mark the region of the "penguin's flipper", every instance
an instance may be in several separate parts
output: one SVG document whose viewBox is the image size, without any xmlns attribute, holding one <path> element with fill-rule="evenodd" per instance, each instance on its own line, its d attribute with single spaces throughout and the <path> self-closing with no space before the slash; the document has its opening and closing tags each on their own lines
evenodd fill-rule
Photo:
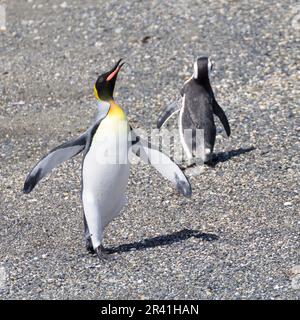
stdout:
<svg viewBox="0 0 300 320">
<path fill-rule="evenodd" d="M 84 133 L 76 139 L 65 143 L 55 148 L 49 152 L 46 156 L 41 159 L 31 171 L 26 178 L 23 189 L 24 193 L 30 193 L 38 182 L 45 176 L 54 168 L 63 162 L 67 160 L 81 152 L 85 148 L 87 140 L 87 133 Z"/>
<path fill-rule="evenodd" d="M 168 156 L 151 146 L 146 142 L 141 140 L 140 137 L 135 137 L 135 141 L 132 142 L 132 152 L 142 159 L 145 162 L 151 164 L 154 168 L 175 185 L 177 190 L 186 197 L 190 197 L 192 193 L 191 186 L 188 180 L 184 174 L 181 170 Z"/>
<path fill-rule="evenodd" d="M 230 136 L 231 132 L 228 120 L 225 113 L 221 107 L 219 105 L 215 99 L 213 101 L 213 111 L 215 115 L 219 118 L 225 130 L 228 137 Z"/>
<path fill-rule="evenodd" d="M 181 99 L 175 101 L 166 107 L 164 111 L 162 112 L 157 121 L 157 128 L 160 129 L 164 124 L 164 123 L 168 121 L 168 119 L 181 109 Z"/>
</svg>

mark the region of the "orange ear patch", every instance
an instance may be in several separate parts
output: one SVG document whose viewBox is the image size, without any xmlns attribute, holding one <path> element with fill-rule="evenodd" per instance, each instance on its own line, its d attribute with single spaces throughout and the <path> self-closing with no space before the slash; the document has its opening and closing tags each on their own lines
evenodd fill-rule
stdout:
<svg viewBox="0 0 300 320">
<path fill-rule="evenodd" d="M 96 85 L 94 85 L 94 94 L 96 98 L 96 99 L 100 100 L 97 89 L 96 90 Z"/>
</svg>

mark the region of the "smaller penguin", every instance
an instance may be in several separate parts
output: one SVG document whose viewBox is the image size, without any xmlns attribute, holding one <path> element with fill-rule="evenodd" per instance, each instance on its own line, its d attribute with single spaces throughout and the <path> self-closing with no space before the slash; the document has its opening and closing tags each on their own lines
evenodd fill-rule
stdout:
<svg viewBox="0 0 300 320">
<path fill-rule="evenodd" d="M 230 127 L 226 115 L 215 99 L 213 91 L 210 84 L 210 75 L 213 66 L 208 56 L 202 56 L 197 59 L 194 64 L 194 72 L 191 78 L 185 82 L 180 92 L 181 99 L 170 104 L 162 113 L 159 117 L 156 125 L 160 129 L 165 122 L 173 115 L 179 111 L 179 128 L 180 140 L 190 164 L 193 158 L 197 158 L 196 150 L 202 147 L 203 152 L 200 157 L 204 163 L 211 163 L 216 134 L 216 128 L 213 115 L 215 114 L 220 120 L 225 129 L 227 136 L 230 137 Z M 204 146 L 202 137 L 195 134 L 197 129 L 203 129 L 204 133 Z M 189 132 L 192 134 L 184 134 Z"/>
</svg>

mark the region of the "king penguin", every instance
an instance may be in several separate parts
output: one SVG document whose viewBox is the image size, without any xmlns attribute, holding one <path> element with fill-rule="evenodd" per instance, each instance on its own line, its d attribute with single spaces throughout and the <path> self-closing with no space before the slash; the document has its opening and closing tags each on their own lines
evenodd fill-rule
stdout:
<svg viewBox="0 0 300 320">
<path fill-rule="evenodd" d="M 86 247 L 89 252 L 96 253 L 101 260 L 107 258 L 107 251 L 102 244 L 104 229 L 120 212 L 126 202 L 125 193 L 127 187 L 131 164 L 129 157 L 130 152 L 135 154 L 158 170 L 161 174 L 172 182 L 180 193 L 187 197 L 191 197 L 191 187 L 189 182 L 178 166 L 168 157 L 157 149 L 151 146 L 136 135 L 129 124 L 125 111 L 114 101 L 113 94 L 117 75 L 124 64 L 121 58 L 110 71 L 99 76 L 94 86 L 94 94 L 98 101 L 98 114 L 91 127 L 76 139 L 65 143 L 55 148 L 39 161 L 27 176 L 24 186 L 24 193 L 30 193 L 37 183 L 54 168 L 63 162 L 83 152 L 81 179 L 81 197 L 83 206 L 84 228 Z"/>
<path fill-rule="evenodd" d="M 180 92 L 181 99 L 172 103 L 165 109 L 159 117 L 157 123 L 159 129 L 174 113 L 179 112 L 179 131 L 181 143 L 189 161 L 196 157 L 196 149 L 203 149 L 200 153 L 201 160 L 205 163 L 211 163 L 216 134 L 216 128 L 214 120 L 214 114 L 219 118 L 226 131 L 227 136 L 230 137 L 230 127 L 226 115 L 215 99 L 213 91 L 210 84 L 210 75 L 213 66 L 209 57 L 203 56 L 198 58 L 194 63 L 194 72 L 191 78 L 185 82 Z M 204 143 L 201 135 L 197 136 L 196 129 L 202 129 L 204 136 Z M 192 134 L 184 134 L 189 132 Z"/>
</svg>

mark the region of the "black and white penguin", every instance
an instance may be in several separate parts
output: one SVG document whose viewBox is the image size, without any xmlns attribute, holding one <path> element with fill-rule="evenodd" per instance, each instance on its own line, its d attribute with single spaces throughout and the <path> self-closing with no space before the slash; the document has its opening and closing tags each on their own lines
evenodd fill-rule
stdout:
<svg viewBox="0 0 300 320">
<path fill-rule="evenodd" d="M 191 78 L 185 82 L 181 90 L 181 99 L 169 105 L 162 113 L 159 117 L 157 123 L 159 129 L 174 113 L 179 112 L 179 128 L 180 140 L 189 161 L 196 157 L 195 151 L 201 149 L 202 160 L 205 164 L 211 162 L 212 158 L 216 134 L 216 128 L 214 120 L 214 115 L 218 116 L 225 129 L 227 136 L 230 137 L 230 127 L 226 115 L 215 99 L 213 91 L 210 84 L 210 73 L 212 69 L 212 63 L 208 57 L 204 56 L 197 59 L 194 64 L 194 72 Z M 196 133 L 197 129 L 203 129 L 204 141 L 201 135 L 197 136 Z"/>
<path fill-rule="evenodd" d="M 104 229 L 120 212 L 126 201 L 125 196 L 131 165 L 128 156 L 131 151 L 145 161 L 153 166 L 165 177 L 175 185 L 180 193 L 187 197 L 191 196 L 191 187 L 185 176 L 177 165 L 161 152 L 145 143 L 138 137 L 134 133 L 128 122 L 126 114 L 120 106 L 114 101 L 113 94 L 117 76 L 123 64 L 120 60 L 110 71 L 99 76 L 94 87 L 94 93 L 98 101 L 98 115 L 92 126 L 84 133 L 76 139 L 58 146 L 38 162 L 28 175 L 24 185 L 24 192 L 29 193 L 42 178 L 58 165 L 83 151 L 82 172 L 82 201 L 83 205 L 86 246 L 90 252 L 96 252 L 99 258 L 104 258 L 108 256 L 102 244 L 103 233 Z M 150 159 L 163 159 L 160 163 Z"/>
</svg>

